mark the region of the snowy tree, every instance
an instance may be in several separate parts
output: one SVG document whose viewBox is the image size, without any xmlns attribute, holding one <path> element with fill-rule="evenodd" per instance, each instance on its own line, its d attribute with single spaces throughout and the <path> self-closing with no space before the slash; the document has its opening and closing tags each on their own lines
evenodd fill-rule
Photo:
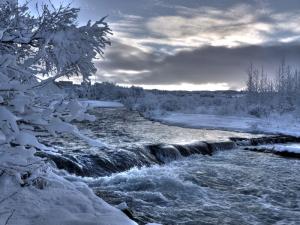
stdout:
<svg viewBox="0 0 300 225">
<path fill-rule="evenodd" d="M 32 17 L 28 12 L 27 6 L 19 6 L 15 4 L 6 4 L 1 7 L 1 25 L 1 36 L 2 53 L 8 53 L 13 50 L 17 52 L 16 59 L 17 63 L 28 70 L 35 75 L 40 74 L 48 76 L 53 76 L 52 80 L 64 76 L 81 75 L 84 81 L 88 82 L 90 74 L 97 72 L 92 60 L 96 57 L 103 54 L 103 50 L 106 45 L 110 43 L 107 36 L 110 32 L 108 25 L 104 21 L 105 17 L 94 23 L 90 21 L 84 26 L 79 27 L 76 25 L 79 9 L 71 8 L 70 5 L 57 8 L 53 6 L 43 5 L 41 10 L 37 8 L 40 13 L 38 17 Z"/>
<path fill-rule="evenodd" d="M 106 45 L 110 43 L 108 37 L 110 30 L 104 18 L 94 23 L 90 21 L 84 26 L 79 27 L 76 25 L 79 9 L 73 8 L 69 6 L 61 6 L 57 8 L 53 6 L 43 5 L 38 17 L 31 16 L 26 5 L 20 6 L 14 2 L 10 3 L 3 1 L 0 10 L 0 68 L 1 78 L 0 82 L 1 100 L 1 123 L 2 121 L 1 131 L 5 137 L 8 142 L 13 141 L 7 139 L 15 139 L 15 135 L 4 135 L 6 133 L 20 133 L 19 125 L 25 122 L 28 124 L 43 125 L 51 127 L 50 120 L 57 121 L 62 116 L 64 109 L 70 112 L 62 120 L 69 121 L 83 115 L 74 111 L 79 110 L 79 103 L 72 101 L 67 102 L 62 101 L 61 96 L 57 99 L 57 95 L 51 96 L 47 94 L 44 99 L 43 93 L 48 89 L 45 87 L 60 77 L 70 77 L 75 75 L 82 76 L 83 82 L 88 82 L 91 75 L 97 71 L 92 60 L 99 56 L 101 56 Z M 35 115 L 32 119 L 29 115 Z M 58 103 L 53 104 L 54 100 Z"/>
<path fill-rule="evenodd" d="M 257 108 L 265 108 L 264 112 L 265 111 L 276 110 L 276 113 L 283 113 L 295 111 L 296 109 L 300 107 L 300 102 L 298 97 L 300 90 L 300 78 L 298 70 L 294 68 L 290 65 L 286 63 L 284 58 L 279 65 L 276 76 L 273 76 L 273 78 L 269 78 L 263 68 L 260 71 L 251 64 L 247 72 L 248 76 L 246 94 L 247 92 L 247 103 L 253 104 Z M 256 108 L 255 111 L 259 111 Z M 268 114 L 269 112 L 265 113 Z"/>
<path fill-rule="evenodd" d="M 0 173 L 14 174 L 22 185 L 25 181 L 21 177 L 26 173 L 35 174 L 37 165 L 41 166 L 46 165 L 41 162 L 29 163 L 35 161 L 33 155 L 36 149 L 53 152 L 55 150 L 40 143 L 36 136 L 37 130 L 45 131 L 53 135 L 66 132 L 83 139 L 92 145 L 103 146 L 102 144 L 85 136 L 70 122 L 74 120 L 94 120 L 93 116 L 86 113 L 86 107 L 75 99 L 71 99 L 55 86 L 54 81 L 61 77 L 81 76 L 84 82 L 89 82 L 89 78 L 96 70 L 93 61 L 96 57 L 102 56 L 105 48 L 109 43 L 110 29 L 104 18 L 93 23 L 89 21 L 85 26 L 77 26 L 77 20 L 79 9 L 73 8 L 69 5 L 56 8 L 52 5 L 37 6 L 38 16 L 32 16 L 27 5 L 18 5 L 16 1 L 0 0 L 0 133 L 0 151 L 2 159 L 0 163 Z M 25 150 L 16 157 L 11 149 Z M 16 163 L 17 159 L 25 159 Z M 21 162 L 27 165 L 18 165 Z M 29 148 L 32 151 L 24 151 Z"/>
<path fill-rule="evenodd" d="M 95 141 L 81 134 L 77 128 L 69 122 L 76 120 L 94 120 L 93 116 L 86 113 L 86 107 L 75 99 L 71 99 L 55 86 L 54 81 L 61 77 L 81 76 L 85 83 L 89 83 L 89 76 L 95 73 L 96 69 L 92 60 L 102 55 L 105 47 L 109 42 L 108 36 L 110 32 L 108 25 L 104 22 L 104 18 L 94 23 L 89 22 L 84 26 L 77 26 L 77 18 L 79 10 L 67 5 L 56 8 L 52 5 L 45 5 L 38 9 L 38 16 L 32 16 L 26 5 L 19 6 L 16 1 L 0 0 L 0 194 L 0 224 L 107 224 L 107 222 L 113 225 L 122 224 L 135 225 L 122 212 L 112 207 L 96 196 L 85 183 L 67 181 L 63 176 L 64 172 L 56 170 L 42 158 L 35 157 L 36 150 L 43 151 L 44 155 L 58 154 L 55 150 L 40 143 L 37 137 L 38 132 L 48 133 L 54 135 L 58 133 L 70 133 L 85 140 L 92 145 L 103 146 L 100 142 Z"/>
</svg>

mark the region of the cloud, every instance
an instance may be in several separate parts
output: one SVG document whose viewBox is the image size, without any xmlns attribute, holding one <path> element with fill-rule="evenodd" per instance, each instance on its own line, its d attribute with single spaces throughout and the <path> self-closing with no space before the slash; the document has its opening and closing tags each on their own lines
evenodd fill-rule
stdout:
<svg viewBox="0 0 300 225">
<path fill-rule="evenodd" d="M 226 8 L 202 6 L 193 8 L 177 5 L 172 5 L 173 14 L 161 15 L 144 18 L 140 17 L 131 19 L 124 18 L 120 24 L 115 23 L 115 26 L 119 39 L 134 43 L 135 46 L 149 50 L 155 50 L 171 54 L 187 49 L 194 49 L 206 45 L 233 47 L 247 45 L 268 45 L 280 42 L 288 42 L 300 40 L 300 29 L 298 25 L 300 18 L 300 10 L 278 11 L 272 8 L 266 3 L 259 2 L 259 6 L 247 4 L 236 4 L 230 5 Z M 161 1 L 161 5 L 165 5 L 165 1 Z"/>
<path fill-rule="evenodd" d="M 231 4 L 226 10 L 215 7 L 202 6 L 193 8 L 177 5 L 172 5 L 172 10 L 177 12 L 170 15 L 162 15 L 145 18 L 123 15 L 123 22 L 115 25 L 117 33 L 113 42 L 113 48 L 107 52 L 107 59 L 102 66 L 102 72 L 98 73 L 99 80 L 111 81 L 116 83 L 142 85 L 146 87 L 152 87 L 165 85 L 166 88 L 176 85 L 191 84 L 199 85 L 210 84 L 225 84 L 224 88 L 231 87 L 240 88 L 244 86 L 247 68 L 251 62 L 264 67 L 270 74 L 274 74 L 277 66 L 282 58 L 284 57 L 293 64 L 300 62 L 300 44 L 295 42 L 300 40 L 300 29 L 296 22 L 300 20 L 300 13 L 297 9 L 284 12 L 270 8 L 268 4 L 262 4 L 260 8 L 246 4 Z"/>
<path fill-rule="evenodd" d="M 177 43 L 178 46 L 197 47 L 206 45 L 234 47 L 233 46 L 266 44 L 274 42 L 279 42 L 283 39 L 294 37 L 300 34 L 299 22 L 300 18 L 300 10 L 295 10 L 288 12 L 274 12 L 273 10 L 265 8 L 257 8 L 253 6 L 245 4 L 237 4 L 226 10 L 212 7 L 201 7 L 194 9 L 181 6 L 176 7 L 178 14 L 170 16 L 162 16 L 151 18 L 147 23 L 147 28 L 152 32 L 171 43 Z"/>
<path fill-rule="evenodd" d="M 146 85 L 180 85 L 184 83 L 195 84 L 199 84 L 225 83 L 233 87 L 239 88 L 243 87 L 247 75 L 245 71 L 251 62 L 259 67 L 264 66 L 265 70 L 271 74 L 275 73 L 278 65 L 283 57 L 293 65 L 297 65 L 300 61 L 300 43 L 285 45 L 259 46 L 241 46 L 232 48 L 221 46 L 206 46 L 191 50 L 178 52 L 172 55 L 166 55 L 163 57 L 156 56 L 155 52 L 145 52 L 140 49 L 120 43 L 115 43 L 114 47 L 107 53 L 105 62 L 100 62 L 100 69 L 97 75 L 99 81 L 108 81 L 125 84 Z"/>
<path fill-rule="evenodd" d="M 191 0 L 187 1 L 177 0 L 173 0 L 171 4 L 168 0 L 157 0 L 153 1 L 141 0 L 122 1 L 114 0 L 74 0 L 73 5 L 81 8 L 80 19 L 82 23 L 90 19 L 94 20 L 109 14 L 108 21 L 114 32 L 114 37 L 125 43 L 141 48 L 145 51 L 157 51 L 168 52 L 172 54 L 183 49 L 191 49 L 206 45 L 234 47 L 244 45 L 264 45 L 276 42 L 288 42 L 300 40 L 300 28 L 299 24 L 300 18 L 299 1 L 297 0 L 288 0 L 284 1 L 276 0 L 246 0 L 241 2 L 237 0 L 219 1 L 203 1 Z M 54 5 L 58 5 L 62 1 L 57 0 L 53 0 Z M 33 0 L 32 5 L 37 1 Z M 26 0 L 19 0 L 23 2 Z"/>
</svg>

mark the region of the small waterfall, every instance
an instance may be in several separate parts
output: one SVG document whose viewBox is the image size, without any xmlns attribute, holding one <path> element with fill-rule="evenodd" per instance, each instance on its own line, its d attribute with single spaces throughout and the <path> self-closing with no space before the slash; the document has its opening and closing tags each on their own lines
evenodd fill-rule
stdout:
<svg viewBox="0 0 300 225">
<path fill-rule="evenodd" d="M 162 144 L 148 145 L 147 147 L 149 150 L 151 154 L 153 154 L 160 163 L 165 163 L 179 159 L 183 157 L 187 157 L 196 154 L 208 155 L 212 155 L 215 151 L 222 150 L 228 150 L 232 149 L 236 147 L 235 143 L 231 141 L 226 141 L 222 142 L 193 142 L 195 143 L 181 145 L 177 144 L 172 145 L 168 144 Z"/>
<path fill-rule="evenodd" d="M 80 176 L 89 176 L 91 177 L 104 176 L 128 170 L 134 167 L 150 166 L 156 164 L 164 164 L 186 157 L 197 154 L 200 155 L 212 155 L 217 151 L 230 150 L 239 147 L 239 146 L 246 150 L 250 150 L 264 152 L 272 152 L 259 145 L 282 143 L 300 142 L 299 138 L 288 136 L 267 136 L 265 137 L 253 138 L 249 139 L 243 138 L 231 138 L 230 141 L 212 142 L 206 142 L 200 141 L 187 144 L 166 144 L 164 143 L 135 147 L 131 149 L 114 149 L 102 150 L 95 154 L 79 154 L 75 156 L 70 153 L 55 154 L 55 155 L 42 152 L 37 152 L 36 155 L 45 158 L 47 158 L 54 162 L 59 169 L 63 169 L 73 174 Z M 274 153 L 284 156 L 300 158 L 298 154 L 287 152 L 273 152 Z"/>
<path fill-rule="evenodd" d="M 173 161 L 178 159 L 182 157 L 182 156 L 179 151 L 176 147 L 172 145 L 158 144 L 156 145 L 151 145 L 147 146 L 147 147 L 152 155 L 154 155 L 158 162 L 163 163 L 165 163 Z"/>
<path fill-rule="evenodd" d="M 237 144 L 235 142 L 231 141 L 224 141 L 220 142 L 207 142 L 208 145 L 213 152 L 216 151 L 226 150 L 230 150 L 236 148 L 237 146 Z"/>
<path fill-rule="evenodd" d="M 194 142 L 194 143 L 183 145 L 175 145 L 179 150 L 182 155 L 186 157 L 191 155 L 198 154 L 208 155 L 212 155 L 213 151 L 207 143 L 203 142 Z"/>
</svg>

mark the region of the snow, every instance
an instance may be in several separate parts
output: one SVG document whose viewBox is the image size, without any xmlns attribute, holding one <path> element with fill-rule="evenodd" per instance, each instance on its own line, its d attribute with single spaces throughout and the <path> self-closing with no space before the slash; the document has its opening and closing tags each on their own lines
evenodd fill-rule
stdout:
<svg viewBox="0 0 300 225">
<path fill-rule="evenodd" d="M 0 165 L 0 224 L 45 225 L 83 225 L 137 225 L 118 209 L 111 206 L 95 195 L 87 185 L 81 182 L 69 181 L 64 178 L 64 172 L 56 170 L 39 158 L 35 157 L 33 149 L 17 148 L 12 148 L 8 147 L 0 149 L 0 156 L 1 160 Z"/>
<path fill-rule="evenodd" d="M 203 114 L 172 113 L 171 113 L 166 113 L 162 115 L 160 114 L 153 116 L 153 119 L 171 125 L 193 128 L 198 128 L 217 129 L 250 132 L 279 134 L 300 136 L 300 122 L 291 119 L 283 120 L 279 120 L 276 118 L 270 118 L 262 119 L 254 117 L 240 116 L 215 115 Z"/>
<path fill-rule="evenodd" d="M 277 144 L 273 145 L 267 145 L 259 146 L 268 150 L 269 150 L 277 152 L 287 152 L 300 154 L 300 144 Z"/>
<path fill-rule="evenodd" d="M 91 109 L 92 108 L 117 108 L 124 107 L 124 105 L 122 103 L 114 101 L 107 101 L 91 100 L 80 100 L 81 103 L 85 105 L 89 108 Z"/>
</svg>

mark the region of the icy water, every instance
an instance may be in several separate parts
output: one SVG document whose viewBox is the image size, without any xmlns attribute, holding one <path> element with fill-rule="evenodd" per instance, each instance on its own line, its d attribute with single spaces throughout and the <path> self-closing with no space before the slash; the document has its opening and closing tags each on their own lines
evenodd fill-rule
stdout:
<svg viewBox="0 0 300 225">
<path fill-rule="evenodd" d="M 124 109 L 98 109 L 95 113 L 98 119 L 95 123 L 88 123 L 78 124 L 90 136 L 108 143 L 108 147 L 103 149 L 91 148 L 79 140 L 67 137 L 57 139 L 49 141 L 66 154 L 71 156 L 91 171 L 92 178 L 83 178 L 95 191 L 101 198 L 114 205 L 126 202 L 136 218 L 142 223 L 153 222 L 169 225 L 234 224 L 238 225 L 249 224 L 275 224 L 279 225 L 300 224 L 300 161 L 296 159 L 290 159 L 269 154 L 247 151 L 237 148 L 230 150 L 218 151 L 211 155 L 192 155 L 188 157 L 183 157 L 167 163 L 158 163 L 150 153 L 145 146 L 158 143 L 173 144 L 182 144 L 197 141 L 225 141 L 232 137 L 255 137 L 255 135 L 215 130 L 199 130 L 168 126 L 146 120 L 135 113 L 130 112 Z"/>
<path fill-rule="evenodd" d="M 164 224 L 184 224 L 188 225 L 215 224 L 234 224 L 238 225 L 249 224 L 280 224 L 284 225 L 291 224 L 300 224 L 300 210 L 299 205 L 300 195 L 300 180 L 299 175 L 300 165 L 298 160 L 289 160 L 271 155 L 267 155 L 263 153 L 245 152 L 238 150 L 232 150 L 225 152 L 219 152 L 212 156 L 194 156 L 162 166 L 155 166 L 148 168 L 136 169 L 106 177 L 100 178 L 91 182 L 90 186 L 94 187 L 101 197 L 114 204 L 126 202 L 133 211 L 145 221 L 155 221 Z"/>
<path fill-rule="evenodd" d="M 137 146 L 149 144 L 163 143 L 174 144 L 190 143 L 196 141 L 222 141 L 227 140 L 231 137 L 255 137 L 260 135 L 255 135 L 244 133 L 216 130 L 194 129 L 183 128 L 175 126 L 170 126 L 148 120 L 140 116 L 137 112 L 133 112 L 122 108 L 117 109 L 98 109 L 92 113 L 98 118 L 96 122 L 91 123 L 77 124 L 83 129 L 88 128 L 90 134 L 113 147 L 117 148 Z"/>
</svg>

